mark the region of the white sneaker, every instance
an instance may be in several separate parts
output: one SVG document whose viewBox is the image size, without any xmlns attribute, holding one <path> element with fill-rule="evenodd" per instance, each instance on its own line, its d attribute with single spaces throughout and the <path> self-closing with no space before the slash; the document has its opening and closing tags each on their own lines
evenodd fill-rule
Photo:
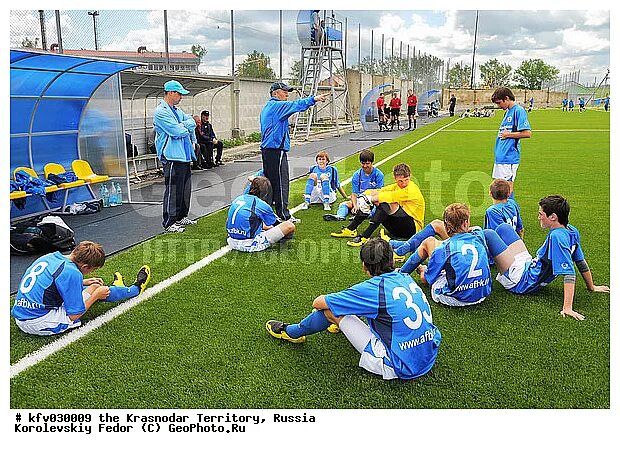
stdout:
<svg viewBox="0 0 620 449">
<path fill-rule="evenodd" d="M 301 219 L 299 219 L 291 215 L 291 216 L 288 221 L 294 224 L 296 224 L 301 223 Z"/>
<path fill-rule="evenodd" d="M 180 233 L 185 231 L 184 227 L 175 223 L 166 228 L 164 228 L 164 232 L 167 233 Z"/>
<path fill-rule="evenodd" d="M 300 210 L 307 210 L 309 207 L 309 203 L 304 201 L 300 206 Z"/>
<path fill-rule="evenodd" d="M 331 211 L 331 205 L 328 203 L 324 203 L 323 208 L 324 206 L 324 211 Z"/>
<path fill-rule="evenodd" d="M 175 224 L 182 226 L 193 225 L 197 223 L 197 221 L 184 217 L 184 218 L 176 222 Z"/>
</svg>

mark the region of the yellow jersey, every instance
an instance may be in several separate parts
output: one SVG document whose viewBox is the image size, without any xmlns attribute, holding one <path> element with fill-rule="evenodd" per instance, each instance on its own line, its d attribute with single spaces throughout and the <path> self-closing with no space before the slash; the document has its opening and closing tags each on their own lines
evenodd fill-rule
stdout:
<svg viewBox="0 0 620 449">
<path fill-rule="evenodd" d="M 411 180 L 407 186 L 401 189 L 396 183 L 387 185 L 378 190 L 378 197 L 379 203 L 398 203 L 407 214 L 411 216 L 416 224 L 417 231 L 420 231 L 424 226 L 425 204 L 425 200 L 418 186 Z"/>
</svg>

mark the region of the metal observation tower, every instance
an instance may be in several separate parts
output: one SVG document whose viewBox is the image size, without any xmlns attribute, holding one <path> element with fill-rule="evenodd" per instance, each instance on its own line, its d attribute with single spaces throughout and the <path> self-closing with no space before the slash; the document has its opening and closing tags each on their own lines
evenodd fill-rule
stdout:
<svg viewBox="0 0 620 449">
<path fill-rule="evenodd" d="M 332 94 L 330 100 L 324 103 L 319 103 L 306 111 L 297 114 L 293 131 L 293 138 L 302 139 L 307 139 L 311 130 L 335 130 L 339 136 L 341 130 L 347 129 L 353 131 L 354 127 L 349 97 L 345 63 L 343 55 L 343 45 L 342 23 L 333 17 L 327 17 L 324 11 L 315 11 L 305 10 L 298 13 L 297 24 L 297 32 L 301 47 L 301 89 L 299 93 L 302 97 L 319 95 L 328 92 Z"/>
</svg>

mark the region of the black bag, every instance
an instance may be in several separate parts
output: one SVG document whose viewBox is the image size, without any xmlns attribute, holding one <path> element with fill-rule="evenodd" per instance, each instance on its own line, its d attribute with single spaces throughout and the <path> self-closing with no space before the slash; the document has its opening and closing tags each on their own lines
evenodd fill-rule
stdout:
<svg viewBox="0 0 620 449">
<path fill-rule="evenodd" d="M 54 216 L 47 216 L 43 218 L 37 218 L 18 223 L 11 227 L 10 234 L 10 248 L 12 254 L 43 254 L 58 251 L 64 252 L 72 250 L 76 245 L 74 237 L 74 232 L 60 217 Z"/>
</svg>

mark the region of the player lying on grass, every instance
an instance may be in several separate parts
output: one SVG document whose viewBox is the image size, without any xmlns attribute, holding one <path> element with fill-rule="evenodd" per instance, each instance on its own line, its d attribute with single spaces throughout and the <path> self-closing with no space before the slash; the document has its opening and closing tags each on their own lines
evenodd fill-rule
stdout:
<svg viewBox="0 0 620 449">
<path fill-rule="evenodd" d="M 510 224 L 522 240 L 524 235 L 524 230 L 520 213 L 520 209 L 516 201 L 509 197 L 511 188 L 508 181 L 501 179 L 495 179 L 490 186 L 489 193 L 494 203 L 486 210 L 484 222 L 484 229 L 496 229 L 500 224 L 505 223 Z"/>
<path fill-rule="evenodd" d="M 309 174 L 305 189 L 304 198 L 304 202 L 301 206 L 301 209 L 307 209 L 311 203 L 323 204 L 325 211 L 331 211 L 331 204 L 335 202 L 337 197 L 336 192 L 337 190 L 345 199 L 349 199 L 348 195 L 340 185 L 337 167 L 329 165 L 330 161 L 329 154 L 325 151 L 321 151 L 315 156 L 316 165 L 310 166 Z"/>
<path fill-rule="evenodd" d="M 398 247 L 409 246 L 414 252 L 400 270 L 404 273 L 410 273 L 418 269 L 422 281 L 431 285 L 431 296 L 434 301 L 450 306 L 466 306 L 480 303 L 490 294 L 492 282 L 485 239 L 482 229 L 478 227 L 470 228 L 470 210 L 466 204 L 453 203 L 444 210 L 443 221 L 435 220 L 413 238 Z M 440 242 L 434 237 L 435 232 L 448 238 Z M 424 267 L 421 263 L 428 258 L 428 266 Z M 391 246 L 396 243 L 391 241 Z"/>
<path fill-rule="evenodd" d="M 361 167 L 352 175 L 351 190 L 351 199 L 340 204 L 336 214 L 325 214 L 323 218 L 327 221 L 344 221 L 350 211 L 354 216 L 352 222 L 339 233 L 332 233 L 332 236 L 339 237 L 354 237 L 358 234 L 354 232 L 357 228 L 369 215 L 361 212 L 357 206 L 357 200 L 359 195 L 366 190 L 371 189 L 377 189 L 384 186 L 384 176 L 380 169 L 373 166 L 374 160 L 374 153 L 369 150 L 361 150 L 359 157 Z M 335 234 L 344 234 L 342 235 L 333 235 Z"/>
<path fill-rule="evenodd" d="M 558 276 L 564 276 L 564 301 L 560 313 L 563 317 L 567 315 L 582 321 L 585 317 L 573 310 L 573 304 L 576 278 L 574 264 L 576 265 L 589 291 L 600 292 L 610 292 L 609 287 L 604 285 L 594 285 L 592 274 L 583 254 L 578 230 L 568 223 L 570 207 L 566 199 L 558 195 L 551 195 L 540 200 L 539 205 L 538 219 L 542 228 L 550 229 L 546 239 L 533 258 L 511 225 L 507 224 L 500 224 L 495 231 L 488 229 L 484 231 L 487 245 L 499 271 L 497 279 L 510 293 L 525 294 L 534 292 L 550 283 Z"/>
<path fill-rule="evenodd" d="M 346 243 L 350 246 L 360 246 L 367 241 L 378 227 L 382 225 L 392 238 L 408 239 L 423 227 L 425 208 L 425 201 L 419 188 L 411 179 L 411 170 L 407 164 L 402 163 L 394 166 L 393 171 L 395 183 L 376 189 L 365 190 L 364 194 L 373 204 L 377 206 L 367 228 L 358 236 Z"/>
<path fill-rule="evenodd" d="M 83 278 L 105 264 L 105 254 L 101 245 L 90 241 L 81 241 L 67 257 L 58 252 L 50 253 L 39 258 L 27 269 L 20 283 L 11 314 L 14 318 L 19 329 L 26 333 L 36 335 L 53 335 L 81 325 L 80 317 L 97 301 L 116 302 L 131 298 L 143 292 L 150 279 L 150 268 L 146 265 L 142 266 L 137 274 L 135 283 L 129 287 L 125 286 L 121 275 L 117 272 L 112 286 L 106 286 L 101 278 Z"/>
<path fill-rule="evenodd" d="M 287 237 L 291 237 L 295 230 L 295 225 L 289 221 L 280 222 L 270 206 L 265 201 L 271 190 L 271 185 L 268 179 L 262 176 L 257 176 L 251 181 L 249 193 L 238 196 L 232 203 L 230 207 L 226 224 L 228 236 L 227 242 L 232 249 L 244 252 L 255 252 L 265 250 L 273 244 Z"/>
<path fill-rule="evenodd" d="M 295 343 L 303 343 L 308 335 L 326 330 L 331 323 L 337 324 L 342 332 L 361 355 L 359 366 L 386 379 L 412 379 L 426 374 L 435 363 L 442 335 L 433 323 L 430 307 L 423 292 L 409 275 L 394 270 L 392 250 L 388 243 L 378 237 L 365 242 L 360 251 L 362 270 L 371 278 L 337 293 L 331 293 L 317 297 L 312 304 L 316 310 L 297 324 L 292 324 L 271 320 L 266 323 L 266 329 L 273 337 Z M 357 317 L 366 317 L 368 324 Z"/>
</svg>

